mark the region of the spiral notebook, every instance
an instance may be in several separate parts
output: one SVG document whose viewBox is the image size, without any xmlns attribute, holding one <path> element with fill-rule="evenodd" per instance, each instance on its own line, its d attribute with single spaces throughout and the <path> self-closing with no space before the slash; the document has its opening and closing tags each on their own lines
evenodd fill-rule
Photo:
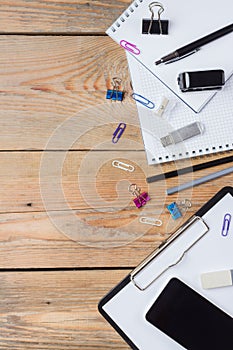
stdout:
<svg viewBox="0 0 233 350">
<path fill-rule="evenodd" d="M 213 91 L 197 92 L 196 93 L 190 92 L 182 93 L 178 87 L 177 78 L 178 74 L 185 71 L 192 71 L 214 69 L 224 69 L 226 80 L 229 78 L 233 70 L 232 61 L 233 63 L 233 33 L 228 34 L 204 46 L 196 53 L 171 64 L 155 66 L 155 61 L 175 50 L 232 23 L 233 4 L 233 0 L 222 0 L 219 5 L 216 0 L 197 0 L 191 3 L 185 0 L 163 0 L 164 11 L 161 15 L 161 19 L 169 20 L 169 31 L 168 35 L 162 35 L 142 34 L 142 19 L 150 19 L 151 13 L 148 6 L 152 0 L 135 0 L 128 8 L 106 32 L 111 37 L 119 44 L 123 41 L 135 46 L 133 57 L 151 72 L 153 77 L 157 77 L 169 89 L 192 109 L 198 113 L 211 99 L 217 93 Z M 154 8 L 156 20 L 157 15 L 156 8 Z"/>
<path fill-rule="evenodd" d="M 150 109 L 138 102 L 137 103 L 138 112 L 141 128 L 148 164 L 154 164 L 166 162 L 224 151 L 229 151 L 233 149 L 233 88 L 233 77 L 228 80 L 224 88 L 220 91 L 216 95 L 201 112 L 197 114 L 178 99 L 158 80 L 154 78 L 150 72 L 146 69 L 127 52 L 127 56 L 134 92 L 143 96 L 154 103 L 155 109 Z M 196 136 L 176 145 L 171 145 L 167 147 L 163 147 L 161 143 L 160 138 L 167 135 L 169 132 L 189 124 L 196 121 L 200 122 L 204 128 L 203 134 Z M 169 102 L 161 118 L 156 113 L 156 112 L 165 96 Z"/>
</svg>

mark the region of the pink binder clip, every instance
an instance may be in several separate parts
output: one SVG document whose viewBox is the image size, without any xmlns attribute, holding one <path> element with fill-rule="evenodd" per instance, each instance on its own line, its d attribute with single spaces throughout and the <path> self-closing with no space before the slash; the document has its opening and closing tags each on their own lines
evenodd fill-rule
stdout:
<svg viewBox="0 0 233 350">
<path fill-rule="evenodd" d="M 137 197 L 133 199 L 133 201 L 136 207 L 139 208 L 145 205 L 150 199 L 150 198 L 147 192 L 140 193 L 140 188 L 138 188 L 136 184 L 131 184 L 129 187 L 129 192 L 134 196 L 136 196 Z"/>
<path fill-rule="evenodd" d="M 137 46 L 125 40 L 121 40 L 120 43 L 121 46 L 128 51 L 136 55 L 139 55 L 140 54 L 140 50 L 137 47 Z"/>
</svg>

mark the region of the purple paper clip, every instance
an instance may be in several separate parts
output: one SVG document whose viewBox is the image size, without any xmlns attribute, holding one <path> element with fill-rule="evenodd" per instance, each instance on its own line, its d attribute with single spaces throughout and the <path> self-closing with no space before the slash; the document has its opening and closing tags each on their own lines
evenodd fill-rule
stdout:
<svg viewBox="0 0 233 350">
<path fill-rule="evenodd" d="M 138 188 L 136 184 L 131 184 L 128 189 L 130 193 L 134 196 L 136 196 L 137 197 L 133 199 L 133 201 L 136 207 L 139 208 L 145 205 L 150 199 L 150 198 L 147 192 L 140 193 L 140 188 Z"/>
<path fill-rule="evenodd" d="M 222 231 L 221 233 L 223 237 L 226 237 L 228 235 L 231 221 L 231 214 L 227 213 L 227 215 L 226 213 L 223 220 Z"/>
<path fill-rule="evenodd" d="M 124 123 L 120 123 L 117 128 L 113 134 L 112 141 L 113 143 L 117 143 L 120 138 L 122 135 L 126 127 L 126 124 Z"/>
<path fill-rule="evenodd" d="M 125 40 L 121 40 L 120 43 L 121 46 L 128 51 L 136 55 L 139 55 L 140 54 L 140 50 L 139 47 L 138 49 L 136 45 L 129 42 Z"/>
<path fill-rule="evenodd" d="M 133 93 L 131 96 L 134 100 L 140 103 L 150 109 L 151 109 L 155 108 L 155 104 L 151 101 L 141 95 L 137 94 L 138 93 Z"/>
</svg>

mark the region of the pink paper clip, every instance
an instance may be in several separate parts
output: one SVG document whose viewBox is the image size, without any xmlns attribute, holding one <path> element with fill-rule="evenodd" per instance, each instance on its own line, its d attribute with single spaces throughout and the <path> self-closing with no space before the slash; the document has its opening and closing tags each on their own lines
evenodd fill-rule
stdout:
<svg viewBox="0 0 233 350">
<path fill-rule="evenodd" d="M 136 55 L 139 55 L 140 54 L 140 50 L 137 47 L 137 46 L 125 40 L 121 40 L 120 43 L 121 46 L 128 51 Z"/>
<path fill-rule="evenodd" d="M 140 188 L 138 188 L 136 184 L 131 184 L 128 189 L 130 193 L 134 196 L 136 196 L 137 197 L 133 199 L 133 201 L 136 207 L 139 208 L 145 205 L 150 199 L 150 198 L 147 192 L 140 193 Z"/>
</svg>

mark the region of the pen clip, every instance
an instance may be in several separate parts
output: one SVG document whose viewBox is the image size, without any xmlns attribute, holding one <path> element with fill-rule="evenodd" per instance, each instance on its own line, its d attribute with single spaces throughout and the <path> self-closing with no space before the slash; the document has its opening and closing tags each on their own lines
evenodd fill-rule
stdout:
<svg viewBox="0 0 233 350">
<path fill-rule="evenodd" d="M 191 55 L 195 53 L 201 49 L 199 48 L 196 49 L 191 52 L 187 53 L 187 54 L 180 57 L 177 57 L 173 59 L 166 62 L 165 61 L 165 65 L 178 61 Z"/>
</svg>

